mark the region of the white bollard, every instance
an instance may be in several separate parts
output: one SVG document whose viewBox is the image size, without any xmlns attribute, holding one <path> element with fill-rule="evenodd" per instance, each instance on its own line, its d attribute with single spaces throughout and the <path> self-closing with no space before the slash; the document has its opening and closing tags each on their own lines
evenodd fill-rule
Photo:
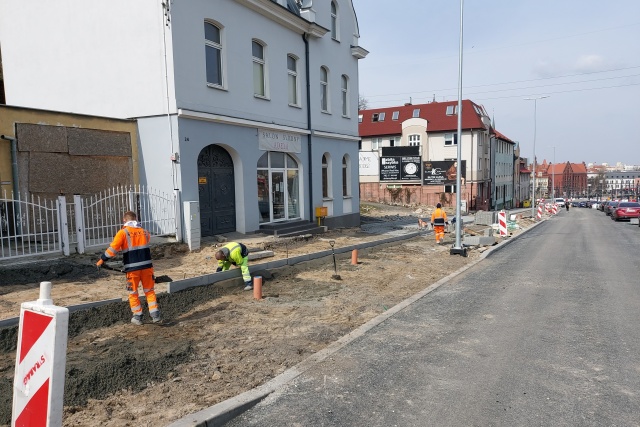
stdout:
<svg viewBox="0 0 640 427">
<path fill-rule="evenodd" d="M 35 426 L 58 427 L 62 426 L 63 404 L 69 313 L 67 308 L 54 306 L 51 297 L 51 282 L 41 282 L 39 300 L 22 303 L 20 316 L 13 395 L 12 427 Z"/>
</svg>

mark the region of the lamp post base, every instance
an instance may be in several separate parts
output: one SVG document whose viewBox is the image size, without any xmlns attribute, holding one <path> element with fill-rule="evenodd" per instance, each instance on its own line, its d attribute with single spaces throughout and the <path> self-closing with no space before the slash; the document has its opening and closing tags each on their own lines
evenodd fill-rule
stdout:
<svg viewBox="0 0 640 427">
<path fill-rule="evenodd" d="M 450 250 L 450 255 L 462 255 L 463 257 L 467 257 L 468 255 L 467 253 L 467 249 L 464 247 L 459 248 L 453 247 Z"/>
</svg>

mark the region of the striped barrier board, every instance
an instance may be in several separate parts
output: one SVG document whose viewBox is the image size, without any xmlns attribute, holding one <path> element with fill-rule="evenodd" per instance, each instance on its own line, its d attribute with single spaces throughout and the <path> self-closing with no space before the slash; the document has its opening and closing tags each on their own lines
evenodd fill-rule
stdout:
<svg viewBox="0 0 640 427">
<path fill-rule="evenodd" d="M 51 290 L 51 282 L 42 282 L 40 286 L 40 298 L 36 301 L 22 303 L 21 308 L 14 380 L 12 427 L 58 427 L 62 425 L 64 386 L 69 313 L 67 308 L 54 306 L 50 298 Z"/>
<path fill-rule="evenodd" d="M 498 220 L 500 236 L 502 237 L 506 237 L 508 235 L 506 218 L 506 214 L 504 210 L 498 213 Z"/>
</svg>

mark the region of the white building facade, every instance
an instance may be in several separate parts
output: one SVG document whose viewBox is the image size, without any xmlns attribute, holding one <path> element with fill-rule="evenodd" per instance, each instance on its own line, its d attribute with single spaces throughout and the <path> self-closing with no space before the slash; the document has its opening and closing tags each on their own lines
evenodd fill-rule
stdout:
<svg viewBox="0 0 640 427">
<path fill-rule="evenodd" d="M 291 0 L 134 1 L 89 2 L 82 0 L 60 2 L 5 0 L 0 9 L 0 37 L 7 104 L 44 109 L 138 120 L 141 183 L 168 192 L 179 190 L 182 202 L 197 202 L 202 236 L 234 231 L 251 234 L 267 224 L 299 220 L 314 221 L 315 208 L 326 207 L 325 226 L 348 226 L 359 225 L 358 170 L 358 61 L 369 53 L 360 47 L 357 20 L 351 0 L 313 1 L 298 2 Z"/>
</svg>

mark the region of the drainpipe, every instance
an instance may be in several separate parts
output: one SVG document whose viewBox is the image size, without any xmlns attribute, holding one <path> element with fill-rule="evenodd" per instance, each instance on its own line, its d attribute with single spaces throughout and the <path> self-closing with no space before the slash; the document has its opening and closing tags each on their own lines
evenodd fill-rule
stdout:
<svg viewBox="0 0 640 427">
<path fill-rule="evenodd" d="M 11 142 L 11 151 L 12 173 L 12 178 L 13 198 L 15 199 L 18 195 L 18 175 L 17 152 L 17 142 L 16 138 L 4 135 L 0 135 L 0 138 Z"/>
<path fill-rule="evenodd" d="M 307 136 L 308 142 L 308 165 L 309 197 L 310 219 L 313 223 L 314 219 L 314 204 L 313 200 L 312 155 L 312 139 L 311 100 L 310 77 L 309 41 L 307 32 L 302 36 L 305 44 L 305 64 L 306 86 L 307 110 L 307 128 L 309 132 Z"/>
</svg>

